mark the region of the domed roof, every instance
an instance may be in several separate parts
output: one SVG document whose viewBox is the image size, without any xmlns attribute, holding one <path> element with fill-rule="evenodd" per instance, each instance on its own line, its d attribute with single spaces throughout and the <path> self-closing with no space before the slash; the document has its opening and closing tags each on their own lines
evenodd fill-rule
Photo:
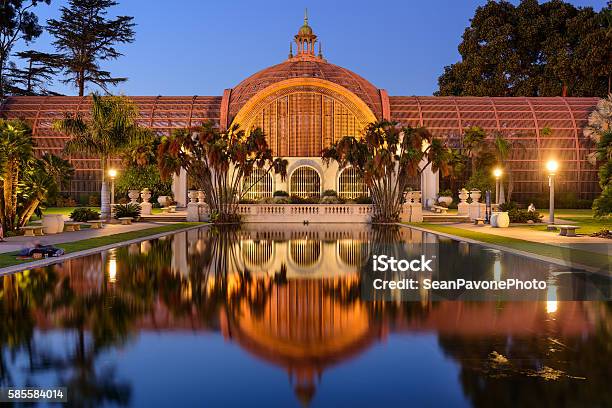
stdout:
<svg viewBox="0 0 612 408">
<path fill-rule="evenodd" d="M 232 90 L 229 105 L 229 116 L 230 122 L 246 103 L 261 90 L 271 85 L 288 79 L 299 78 L 315 78 L 329 81 L 342 86 L 354 94 L 366 103 L 376 117 L 382 118 L 382 105 L 378 89 L 371 83 L 355 73 L 345 68 L 326 62 L 323 58 L 298 56 L 281 63 L 262 70 L 247 78 L 240 83 Z"/>
<path fill-rule="evenodd" d="M 298 35 L 313 35 L 313 31 L 311 27 L 306 23 L 304 23 L 304 24 L 299 30 Z"/>
</svg>

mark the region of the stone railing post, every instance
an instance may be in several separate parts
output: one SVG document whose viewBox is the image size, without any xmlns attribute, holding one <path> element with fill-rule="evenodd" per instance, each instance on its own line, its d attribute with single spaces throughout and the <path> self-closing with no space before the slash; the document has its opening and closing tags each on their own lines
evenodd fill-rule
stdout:
<svg viewBox="0 0 612 408">
<path fill-rule="evenodd" d="M 423 222 L 423 210 L 421 200 L 421 191 L 414 191 L 412 197 L 412 201 L 410 204 L 410 222 L 414 222 L 418 223 Z"/>
<path fill-rule="evenodd" d="M 194 190 L 190 190 L 188 193 L 189 202 L 187 205 L 187 213 L 186 220 L 189 222 L 195 222 L 199 221 L 199 212 L 197 200 L 198 192 Z"/>
<path fill-rule="evenodd" d="M 142 202 L 140 203 L 141 211 L 141 215 L 151 215 L 152 211 L 152 205 L 149 201 L 151 198 L 151 194 L 150 189 L 146 188 L 141 191 L 140 195 L 142 199 Z"/>
<path fill-rule="evenodd" d="M 469 193 L 467 189 L 463 188 L 459 191 L 459 196 L 460 202 L 458 205 L 458 213 L 456 213 L 460 216 L 469 216 L 469 205 L 467 201 L 469 197 Z"/>
</svg>

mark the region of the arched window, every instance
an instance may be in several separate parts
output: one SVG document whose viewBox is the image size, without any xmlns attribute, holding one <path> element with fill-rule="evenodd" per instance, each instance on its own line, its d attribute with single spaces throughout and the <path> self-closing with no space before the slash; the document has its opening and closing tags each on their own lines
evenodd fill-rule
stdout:
<svg viewBox="0 0 612 408">
<path fill-rule="evenodd" d="M 311 167 L 307 166 L 300 166 L 292 174 L 290 180 L 290 194 L 304 198 L 313 197 L 320 197 L 321 183 L 320 177 L 317 171 Z"/>
<path fill-rule="evenodd" d="M 291 257 L 294 263 L 299 266 L 305 268 L 313 266 L 318 262 L 321 255 L 321 242 L 307 239 L 299 239 L 295 240 L 291 240 L 289 244 Z"/>
<path fill-rule="evenodd" d="M 369 191 L 367 187 L 356 170 L 351 167 L 349 167 L 341 171 L 338 181 L 338 196 L 347 199 L 352 199 L 363 196 L 369 196 Z"/>
<path fill-rule="evenodd" d="M 271 175 L 268 171 L 267 175 L 265 170 L 255 168 L 249 177 L 244 177 L 243 182 L 243 189 L 245 190 L 253 185 L 247 193 L 242 197 L 247 199 L 256 200 L 272 196 L 273 192 L 273 180 Z"/>
</svg>

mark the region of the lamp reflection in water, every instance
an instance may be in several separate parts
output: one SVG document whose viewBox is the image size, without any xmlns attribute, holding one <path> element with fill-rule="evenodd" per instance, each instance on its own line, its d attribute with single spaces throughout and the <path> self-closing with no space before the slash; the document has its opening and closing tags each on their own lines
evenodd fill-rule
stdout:
<svg viewBox="0 0 612 408">
<path fill-rule="evenodd" d="M 108 274 L 108 278 L 110 283 L 115 283 L 117 279 L 117 266 L 116 251 L 112 249 L 109 253 Z"/>
<path fill-rule="evenodd" d="M 552 314 L 556 312 L 557 312 L 558 307 L 557 294 L 557 289 L 556 285 L 552 284 L 549 284 L 547 288 L 547 296 L 546 309 L 547 313 Z"/>
</svg>

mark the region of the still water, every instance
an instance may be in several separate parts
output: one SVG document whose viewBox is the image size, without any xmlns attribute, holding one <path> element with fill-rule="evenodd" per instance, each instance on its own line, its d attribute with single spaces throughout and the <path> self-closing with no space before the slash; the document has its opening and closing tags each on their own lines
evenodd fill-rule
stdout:
<svg viewBox="0 0 612 408">
<path fill-rule="evenodd" d="M 70 406 L 186 406 L 333 406 L 416 406 L 481 407 L 612 406 L 612 310 L 610 302 L 581 301 L 434 301 L 424 292 L 418 301 L 365 301 L 361 285 L 363 268 L 375 245 L 386 240 L 437 249 L 442 273 L 461 274 L 466 266 L 490 278 L 535 271 L 548 281 L 568 273 L 560 267 L 412 230 L 374 230 L 361 226 L 259 226 L 238 230 L 198 229 L 0 278 L 0 386 L 67 386 Z"/>
</svg>

